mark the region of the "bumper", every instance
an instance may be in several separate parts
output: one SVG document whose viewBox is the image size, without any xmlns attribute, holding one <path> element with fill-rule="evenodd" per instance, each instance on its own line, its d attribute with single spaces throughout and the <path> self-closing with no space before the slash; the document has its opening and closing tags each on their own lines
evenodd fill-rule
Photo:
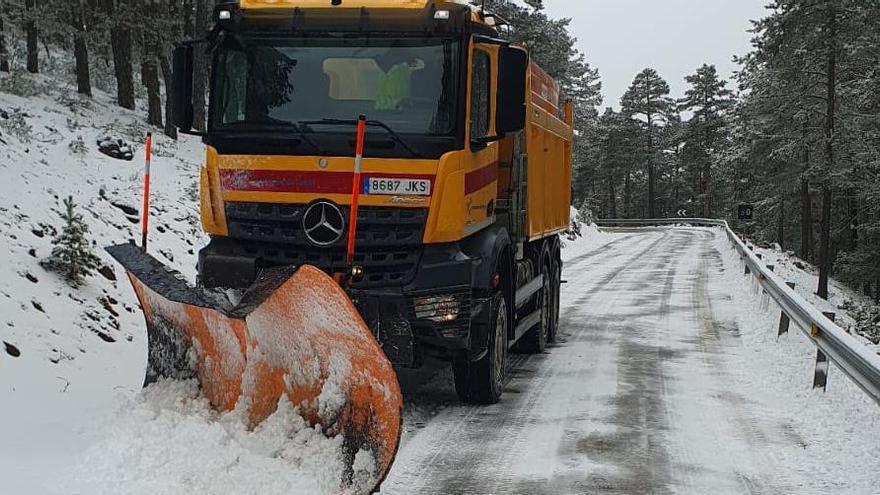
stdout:
<svg viewBox="0 0 880 495">
<path fill-rule="evenodd" d="M 461 350 L 480 354 L 486 347 L 490 310 L 487 299 L 473 289 L 473 277 L 480 260 L 467 256 L 457 244 L 423 246 L 418 268 L 411 282 L 403 286 L 380 288 L 348 289 L 349 296 L 393 363 L 402 366 L 417 366 L 425 353 L 443 358 Z M 208 286 L 235 287 L 249 287 L 262 264 L 261 260 L 239 255 L 229 239 L 216 239 L 199 254 L 199 271 L 202 282 Z"/>
</svg>

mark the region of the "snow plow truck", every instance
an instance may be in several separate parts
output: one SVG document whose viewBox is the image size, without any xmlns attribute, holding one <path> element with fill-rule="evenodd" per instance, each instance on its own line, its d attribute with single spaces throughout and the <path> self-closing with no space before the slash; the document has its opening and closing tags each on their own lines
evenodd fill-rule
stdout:
<svg viewBox="0 0 880 495">
<path fill-rule="evenodd" d="M 428 356 L 452 361 L 456 392 L 465 403 L 492 404 L 501 398 L 508 351 L 540 352 L 557 337 L 562 262 L 559 236 L 569 225 L 573 110 L 570 102 L 561 103 L 559 85 L 530 59 L 528 51 L 503 39 L 503 20 L 464 1 L 408 0 L 245 0 L 218 5 L 213 14 L 213 26 L 204 39 L 186 42 L 175 50 L 172 94 L 175 125 L 183 132 L 202 136 L 208 153 L 200 172 L 202 224 L 211 241 L 198 255 L 198 280 L 192 286 L 133 243 L 107 248 L 126 269 L 148 321 L 148 384 L 160 378 L 197 378 L 205 395 L 221 412 L 243 407 L 252 428 L 274 412 L 279 400 L 289 400 L 307 420 L 344 439 L 346 456 L 369 451 L 376 460 L 376 487 L 389 471 L 400 439 L 402 400 L 395 368 L 419 367 Z M 193 69 L 197 56 L 209 61 L 210 77 L 206 132 L 193 131 Z"/>
</svg>

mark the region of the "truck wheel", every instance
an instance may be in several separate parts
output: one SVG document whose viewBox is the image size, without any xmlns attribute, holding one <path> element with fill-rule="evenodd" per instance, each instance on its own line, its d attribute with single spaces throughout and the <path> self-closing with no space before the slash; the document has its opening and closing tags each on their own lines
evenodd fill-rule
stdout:
<svg viewBox="0 0 880 495">
<path fill-rule="evenodd" d="M 548 264 L 545 264 L 542 272 L 546 277 L 547 282 L 537 294 L 537 298 L 531 307 L 532 311 L 537 310 L 541 310 L 541 316 L 538 324 L 524 335 L 517 346 L 517 350 L 525 353 L 534 354 L 542 353 L 546 348 L 549 338 L 549 334 L 552 318 L 552 275 Z"/>
<path fill-rule="evenodd" d="M 557 259 L 553 264 L 551 271 L 550 284 L 551 299 L 550 310 L 550 323 L 548 331 L 548 342 L 553 343 L 557 342 L 559 326 L 560 308 L 561 284 L 561 262 Z"/>
<path fill-rule="evenodd" d="M 471 361 L 466 354 L 456 357 L 453 362 L 454 379 L 456 391 L 460 399 L 464 402 L 474 404 L 494 404 L 499 401 L 502 393 L 507 355 L 507 349 L 509 324 L 507 304 L 503 294 L 499 291 L 494 294 L 491 300 L 492 316 L 490 321 L 489 350 L 483 358 L 475 362 Z"/>
</svg>

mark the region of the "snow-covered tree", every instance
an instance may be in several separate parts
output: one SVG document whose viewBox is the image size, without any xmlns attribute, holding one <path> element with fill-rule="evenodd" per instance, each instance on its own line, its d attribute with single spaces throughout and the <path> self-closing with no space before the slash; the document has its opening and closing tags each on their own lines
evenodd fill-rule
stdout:
<svg viewBox="0 0 880 495">
<path fill-rule="evenodd" d="M 82 216 L 76 210 L 76 205 L 71 196 L 64 200 L 64 210 L 60 215 L 64 224 L 60 233 L 52 242 L 54 247 L 50 256 L 41 263 L 45 268 L 58 274 L 74 287 L 81 286 L 85 278 L 100 266 L 100 260 L 94 253 L 88 237 L 89 229 Z"/>
<path fill-rule="evenodd" d="M 652 68 L 646 68 L 635 77 L 632 84 L 622 98 L 621 105 L 625 114 L 642 122 L 645 133 L 646 150 L 644 167 L 648 176 L 648 210 L 647 215 L 651 218 L 656 218 L 659 212 L 656 205 L 656 171 L 659 143 L 656 137 L 658 133 L 657 128 L 667 123 L 674 110 L 673 100 L 669 97 L 670 91 L 668 83 Z"/>
<path fill-rule="evenodd" d="M 719 78 L 715 65 L 704 64 L 692 75 L 686 76 L 685 80 L 689 83 L 690 87 L 686 90 L 685 97 L 679 100 L 679 109 L 684 112 L 690 112 L 692 116 L 682 129 L 685 149 L 691 157 L 690 164 L 692 183 L 695 198 L 701 206 L 699 214 L 708 218 L 714 216 L 712 169 L 716 165 L 719 155 L 726 143 L 726 119 L 733 106 L 732 90 L 727 89 L 727 82 Z"/>
</svg>

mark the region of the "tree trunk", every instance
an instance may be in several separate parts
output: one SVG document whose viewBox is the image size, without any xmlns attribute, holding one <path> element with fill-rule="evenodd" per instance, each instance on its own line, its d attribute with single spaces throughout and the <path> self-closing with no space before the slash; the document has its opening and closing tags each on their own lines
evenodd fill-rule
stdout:
<svg viewBox="0 0 880 495">
<path fill-rule="evenodd" d="M 0 72 L 10 72 L 10 69 L 8 57 L 8 52 L 5 40 L 3 20 L 3 11 L 2 4 L 0 4 Z"/>
<path fill-rule="evenodd" d="M 159 127 L 163 126 L 161 99 L 160 92 L 160 86 L 158 72 L 158 66 L 155 54 L 155 43 L 151 40 L 152 36 L 148 33 L 144 33 L 144 41 L 143 56 L 141 66 L 141 72 L 142 82 L 147 89 L 148 105 L 148 124 L 154 126 Z"/>
<path fill-rule="evenodd" d="M 624 217 L 628 219 L 632 217 L 632 202 L 631 179 L 631 175 L 630 171 L 625 172 L 624 195 Z"/>
<path fill-rule="evenodd" d="M 801 182 L 800 196 L 801 212 L 801 258 L 806 261 L 812 261 L 813 253 L 813 228 L 812 205 L 812 197 L 810 191 L 810 185 L 807 177 L 802 177 Z"/>
<path fill-rule="evenodd" d="M 71 16 L 71 20 L 74 31 L 74 47 L 75 67 L 78 93 L 90 96 L 92 95 L 90 79 L 90 72 L 88 48 L 86 42 L 86 9 L 84 0 L 79 0 Z"/>
<path fill-rule="evenodd" d="M 681 200 L 681 189 L 680 184 L 682 172 L 680 158 L 678 149 L 676 149 L 674 159 L 675 165 L 673 173 L 673 201 L 675 209 L 680 209 L 682 205 Z"/>
<path fill-rule="evenodd" d="M 617 218 L 616 197 L 615 182 L 616 178 L 612 176 L 608 176 L 608 192 L 609 196 L 608 211 L 609 218 Z"/>
<path fill-rule="evenodd" d="M 132 44 L 130 30 L 122 21 L 123 15 L 117 15 L 117 12 L 126 12 L 128 7 L 126 0 L 105 0 L 105 11 L 112 20 L 112 26 L 110 32 L 110 37 L 114 68 L 114 74 L 117 86 L 117 105 L 131 110 L 135 110 L 134 86 L 132 56 Z"/>
<path fill-rule="evenodd" d="M 203 50 L 195 50 L 194 55 L 193 82 L 193 125 L 195 129 L 202 130 L 206 130 L 206 113 L 205 102 L 207 91 L 208 67 L 207 68 L 208 60 Z M 195 3 L 195 37 L 199 38 L 204 36 L 208 28 L 208 0 L 193 0 Z"/>
<path fill-rule="evenodd" d="M 193 10 L 193 0 L 183 0 L 182 4 L 183 16 L 183 25 L 184 33 L 183 31 L 184 38 L 191 39 L 195 39 L 195 27 L 193 23 L 194 19 Z"/>
<path fill-rule="evenodd" d="M 649 113 L 647 114 L 648 122 L 648 171 L 648 217 L 652 219 L 657 219 L 655 205 L 655 174 L 654 161 L 653 138 L 653 114 Z"/>
<path fill-rule="evenodd" d="M 176 139 L 178 138 L 177 128 L 173 124 L 173 109 L 172 100 L 170 92 L 173 85 L 172 73 L 167 52 L 163 49 L 159 55 L 160 65 L 162 73 L 165 90 L 165 120 L 164 133 L 169 137 Z"/>
<path fill-rule="evenodd" d="M 712 201 L 712 188 L 711 165 L 711 161 L 707 155 L 705 159 L 703 171 L 703 214 L 705 218 L 712 218 L 712 212 L 713 208 Z"/>
<path fill-rule="evenodd" d="M 25 0 L 26 13 L 28 18 L 25 23 L 27 54 L 27 71 L 31 73 L 39 73 L 38 52 L 38 33 L 36 24 L 33 18 L 35 14 L 36 0 Z"/>
<path fill-rule="evenodd" d="M 826 89 L 827 87 L 825 125 L 825 144 L 823 197 L 822 210 L 820 249 L 819 284 L 817 294 L 822 298 L 827 300 L 829 295 L 828 287 L 832 262 L 830 239 L 831 222 L 832 218 L 832 187 L 831 183 L 834 164 L 834 146 L 836 102 L 836 35 L 837 28 L 835 7 L 833 3 L 828 3 L 828 43 Z"/>
<path fill-rule="evenodd" d="M 781 247 L 785 248 L 785 196 L 780 194 L 778 207 L 779 209 L 778 215 L 777 232 L 777 241 Z"/>
<path fill-rule="evenodd" d="M 851 191 L 848 195 L 847 206 L 849 214 L 849 243 L 848 250 L 853 251 L 858 249 L 860 241 L 860 219 L 859 217 L 860 213 L 859 204 L 855 191 Z"/>
</svg>

